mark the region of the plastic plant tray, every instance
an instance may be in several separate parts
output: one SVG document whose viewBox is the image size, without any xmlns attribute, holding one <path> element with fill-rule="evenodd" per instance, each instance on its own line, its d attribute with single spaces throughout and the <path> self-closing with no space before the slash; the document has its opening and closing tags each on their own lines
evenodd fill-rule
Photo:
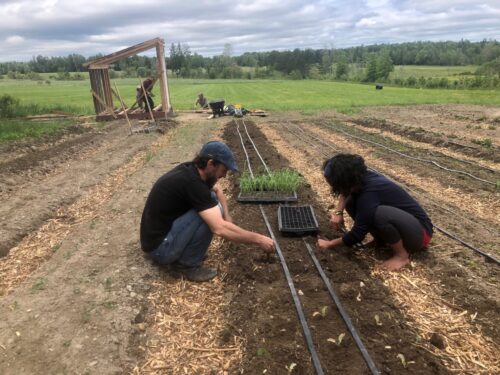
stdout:
<svg viewBox="0 0 500 375">
<path fill-rule="evenodd" d="M 311 205 L 305 206 L 279 206 L 278 211 L 279 230 L 283 233 L 301 235 L 319 232 L 319 226 L 315 216 L 314 211 Z"/>
<path fill-rule="evenodd" d="M 263 192 L 241 193 L 241 191 L 237 198 L 238 202 L 257 203 L 267 203 L 290 202 L 295 202 L 298 200 L 296 192 L 291 193 L 269 192 Z"/>
</svg>

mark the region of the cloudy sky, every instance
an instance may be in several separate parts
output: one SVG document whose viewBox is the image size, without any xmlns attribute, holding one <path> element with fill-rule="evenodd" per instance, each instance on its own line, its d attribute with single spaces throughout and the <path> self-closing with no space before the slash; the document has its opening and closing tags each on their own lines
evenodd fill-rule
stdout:
<svg viewBox="0 0 500 375">
<path fill-rule="evenodd" d="M 500 40 L 500 0 L 290 0 L 183 0 L 0 0 L 0 61 L 26 61 L 37 55 L 50 56 L 64 56 L 73 53 L 89 56 L 100 52 L 106 54 L 159 36 L 165 40 L 167 47 L 173 42 L 189 45 L 191 51 L 207 56 L 221 54 L 226 43 L 232 44 L 234 56 L 249 51 L 283 50 L 298 48 L 338 48 L 379 43 L 397 43 L 421 40 L 441 41 L 467 39 L 473 41 L 488 39 Z"/>
</svg>

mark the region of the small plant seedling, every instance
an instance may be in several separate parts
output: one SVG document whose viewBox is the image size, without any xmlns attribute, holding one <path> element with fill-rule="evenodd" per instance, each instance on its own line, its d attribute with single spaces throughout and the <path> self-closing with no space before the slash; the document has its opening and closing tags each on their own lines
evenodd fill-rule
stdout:
<svg viewBox="0 0 500 375">
<path fill-rule="evenodd" d="M 374 317 L 374 318 L 376 322 L 377 326 L 382 326 L 382 322 L 380 320 L 379 315 L 376 314 Z"/>
<path fill-rule="evenodd" d="M 318 313 L 318 311 L 316 311 L 313 313 L 313 317 L 320 316 L 324 318 L 325 317 L 326 317 L 328 311 L 328 307 L 327 306 L 323 306 Z"/>
<path fill-rule="evenodd" d="M 406 361 L 405 356 L 403 354 L 399 353 L 397 356 L 397 358 L 399 358 L 404 368 L 405 366 L 405 368 L 409 365 L 415 363 L 414 361 Z"/>
<path fill-rule="evenodd" d="M 32 285 L 32 291 L 34 292 L 38 291 L 46 289 L 45 288 L 45 280 L 42 278 L 38 278 Z"/>
<path fill-rule="evenodd" d="M 291 363 L 290 365 L 286 366 L 285 366 L 289 374 L 293 372 L 292 371 L 296 368 L 297 364 L 295 363 Z"/>
<path fill-rule="evenodd" d="M 260 357 L 269 357 L 270 355 L 271 354 L 267 351 L 268 350 L 262 347 L 261 347 L 257 349 L 257 356 Z"/>
<path fill-rule="evenodd" d="M 327 341 L 335 344 L 338 346 L 340 346 L 345 336 L 345 333 L 340 333 L 337 339 L 332 338 L 328 338 Z"/>
</svg>

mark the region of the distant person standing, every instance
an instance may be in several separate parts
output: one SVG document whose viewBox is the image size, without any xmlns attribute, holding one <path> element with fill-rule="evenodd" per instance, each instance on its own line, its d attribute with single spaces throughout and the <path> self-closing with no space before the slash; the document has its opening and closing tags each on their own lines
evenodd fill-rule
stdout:
<svg viewBox="0 0 500 375">
<path fill-rule="evenodd" d="M 343 245 L 351 246 L 362 241 L 367 234 L 371 233 L 374 238 L 374 244 L 386 244 L 393 250 L 393 256 L 383 263 L 383 267 L 389 270 L 398 270 L 410 262 L 409 253 L 419 251 L 428 246 L 433 232 L 433 225 L 427 214 L 417 201 L 399 186 L 382 175 L 368 170 L 361 156 L 353 154 L 339 154 L 324 162 L 323 173 L 334 194 L 338 196 L 338 203 L 331 219 L 331 223 L 336 230 L 344 226 L 343 214 L 344 208 L 354 221 L 353 228 L 341 237 L 332 240 L 318 239 L 317 246 L 323 249 L 332 248 Z"/>
<path fill-rule="evenodd" d="M 136 91 L 136 98 L 138 106 L 145 111 L 149 111 L 147 102 L 151 111 L 154 107 L 154 102 L 152 98 L 153 94 L 152 91 L 154 84 L 154 80 L 150 77 L 149 77 L 142 82 L 142 87 L 138 84 Z M 143 89 L 141 89 L 144 88 L 144 92 Z"/>
<path fill-rule="evenodd" d="M 199 93 L 197 99 L 195 103 L 195 106 L 200 105 L 201 108 L 206 109 L 208 108 L 208 99 L 205 97 L 203 93 Z"/>
</svg>

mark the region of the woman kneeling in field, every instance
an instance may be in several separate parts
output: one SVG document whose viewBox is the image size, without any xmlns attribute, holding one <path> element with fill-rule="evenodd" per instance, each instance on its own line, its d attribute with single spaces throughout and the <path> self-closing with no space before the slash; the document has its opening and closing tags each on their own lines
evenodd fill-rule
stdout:
<svg viewBox="0 0 500 375">
<path fill-rule="evenodd" d="M 344 223 L 343 214 L 344 208 L 354 221 L 352 229 L 339 238 L 331 240 L 318 239 L 317 246 L 323 249 L 332 248 L 342 245 L 351 246 L 362 241 L 367 233 L 371 233 L 374 239 L 374 244 L 388 244 L 393 251 L 393 256 L 383 263 L 383 267 L 389 270 L 398 270 L 409 263 L 409 252 L 419 251 L 427 246 L 433 233 L 433 226 L 430 219 L 419 203 L 400 187 L 382 175 L 367 170 L 364 160 L 361 156 L 352 154 L 339 154 L 327 160 L 323 163 L 323 173 L 326 180 L 331 187 L 334 195 L 338 197 L 338 203 L 331 219 L 331 223 L 335 229 L 340 229 Z"/>
</svg>

